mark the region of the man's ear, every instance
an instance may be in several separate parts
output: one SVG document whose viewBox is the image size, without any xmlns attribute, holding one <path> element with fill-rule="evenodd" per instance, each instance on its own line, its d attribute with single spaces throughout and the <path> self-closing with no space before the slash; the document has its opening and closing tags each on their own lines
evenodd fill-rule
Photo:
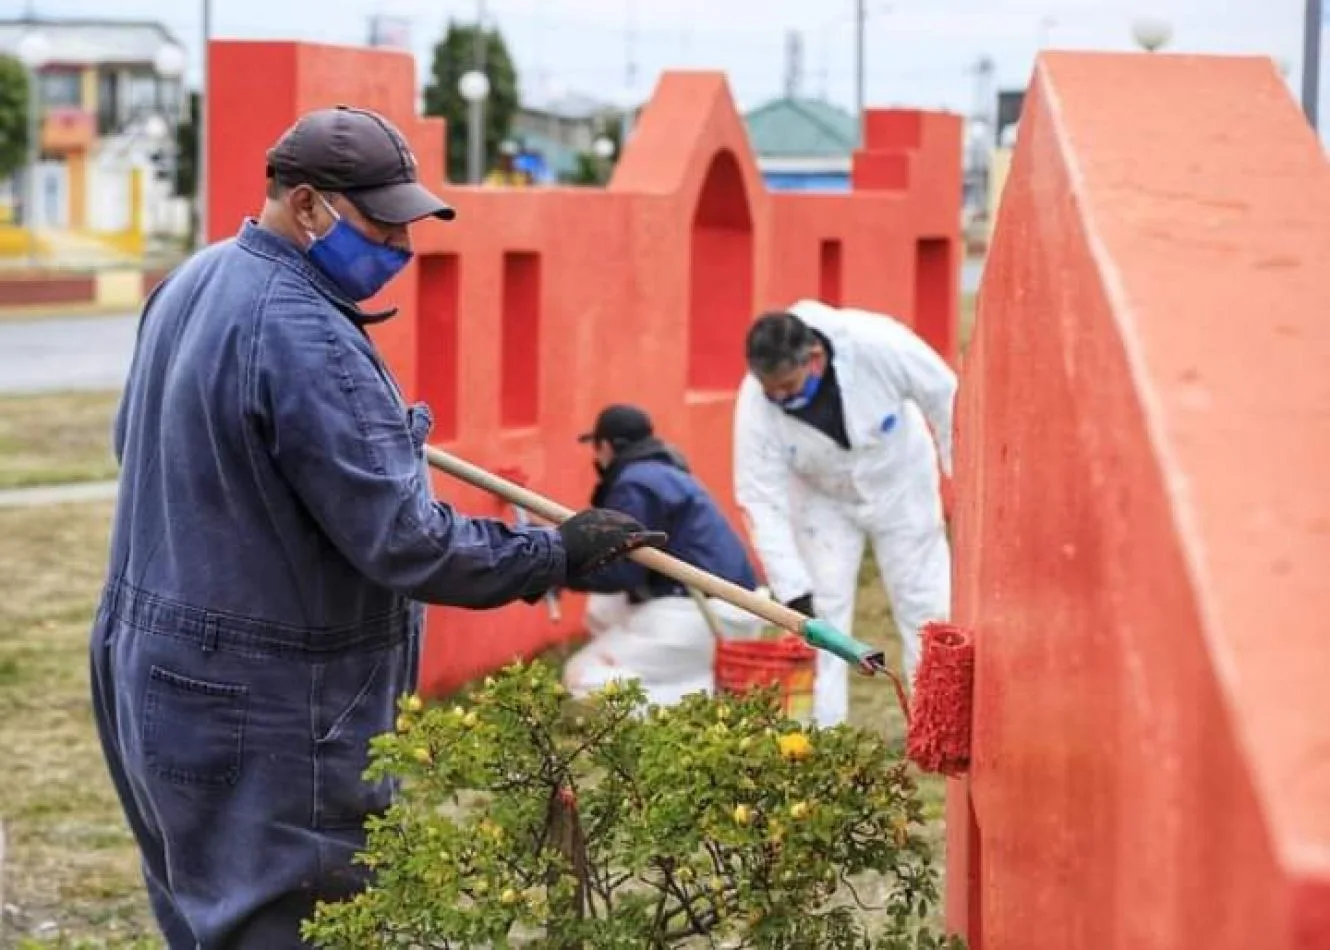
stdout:
<svg viewBox="0 0 1330 950">
<path fill-rule="evenodd" d="M 291 213 L 297 224 L 304 230 L 313 233 L 318 233 L 318 199 L 313 188 L 305 184 L 301 184 L 291 187 L 286 196 L 286 200 Z"/>
</svg>

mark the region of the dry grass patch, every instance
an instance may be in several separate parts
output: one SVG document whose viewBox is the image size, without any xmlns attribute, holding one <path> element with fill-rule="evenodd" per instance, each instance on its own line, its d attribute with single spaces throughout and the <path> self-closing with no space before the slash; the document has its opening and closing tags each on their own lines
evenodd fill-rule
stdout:
<svg viewBox="0 0 1330 950">
<path fill-rule="evenodd" d="M 91 715 L 88 682 L 87 637 L 102 578 L 111 505 L 99 503 L 48 508 L 0 509 L 0 747 L 9 753 L 0 782 L 0 812 L 7 834 L 5 902 L 12 907 L 0 932 L 0 946 L 85 947 L 159 947 L 141 884 L 136 853 L 104 767 Z M 903 721 L 887 681 L 851 676 L 851 721 L 903 743 Z M 875 567 L 869 556 L 862 575 L 854 635 L 884 648 L 895 663 L 900 646 Z M 919 786 L 937 841 L 941 842 L 944 782 L 925 776 Z M 544 659 L 557 663 L 569 653 L 566 647 L 551 651 Z"/>
<path fill-rule="evenodd" d="M 0 489 L 112 479 L 117 473 L 111 443 L 112 423 L 119 399 L 117 392 L 20 395 L 0 397 Z"/>
</svg>

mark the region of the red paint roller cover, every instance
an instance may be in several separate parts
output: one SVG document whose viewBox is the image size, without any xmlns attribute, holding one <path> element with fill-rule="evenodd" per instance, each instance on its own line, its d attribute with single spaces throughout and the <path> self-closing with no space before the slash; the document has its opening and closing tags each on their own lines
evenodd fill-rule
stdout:
<svg viewBox="0 0 1330 950">
<path fill-rule="evenodd" d="M 972 636 L 967 630 L 949 624 L 933 622 L 923 628 L 923 652 L 915 680 L 907 749 L 909 758 L 922 770 L 952 776 L 963 774 L 969 767 L 974 655 Z"/>
</svg>

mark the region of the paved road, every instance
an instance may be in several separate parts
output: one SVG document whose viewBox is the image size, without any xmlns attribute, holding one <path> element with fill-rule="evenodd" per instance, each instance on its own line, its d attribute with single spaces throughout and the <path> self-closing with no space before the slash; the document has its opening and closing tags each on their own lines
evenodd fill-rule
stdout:
<svg viewBox="0 0 1330 950">
<path fill-rule="evenodd" d="M 133 312 L 121 315 L 51 319 L 28 322 L 0 322 L 0 392 L 23 392 L 118 389 L 124 381 L 132 353 L 137 319 Z M 961 283 L 964 293 L 977 290 L 982 267 L 979 262 L 967 262 L 962 269 Z"/>
<path fill-rule="evenodd" d="M 0 322 L 0 392 L 35 392 L 69 390 L 111 390 L 120 388 L 124 381 L 132 354 L 138 315 L 128 313 L 123 315 L 46 319 L 27 322 Z"/>
</svg>

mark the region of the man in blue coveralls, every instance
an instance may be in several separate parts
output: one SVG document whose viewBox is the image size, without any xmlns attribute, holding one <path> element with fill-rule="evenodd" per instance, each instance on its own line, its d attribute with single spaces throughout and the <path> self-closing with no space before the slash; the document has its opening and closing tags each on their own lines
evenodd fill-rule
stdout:
<svg viewBox="0 0 1330 950">
<path fill-rule="evenodd" d="M 458 514 L 432 497 L 422 451 L 432 421 L 424 406 L 407 406 L 364 328 L 394 315 L 359 308 L 411 260 L 408 224 L 429 217 L 451 220 L 455 212 L 418 183 L 414 156 L 398 130 L 376 113 L 340 107 L 306 114 L 268 151 L 268 197 L 259 221 L 245 221 L 237 237 L 203 250 L 171 275 L 147 301 L 113 439 L 121 470 L 107 580 L 91 639 L 93 705 L 108 766 L 140 850 L 151 904 L 170 948 L 299 948 L 299 925 L 320 899 L 340 899 L 364 885 L 363 869 L 351 864 L 367 817 L 387 807 L 390 789 L 363 781 L 369 739 L 393 727 L 396 699 L 415 687 L 423 602 L 478 608 L 538 598 L 644 545 L 664 545 L 666 537 L 619 513 L 590 508 L 557 528 L 518 528 Z"/>
</svg>

